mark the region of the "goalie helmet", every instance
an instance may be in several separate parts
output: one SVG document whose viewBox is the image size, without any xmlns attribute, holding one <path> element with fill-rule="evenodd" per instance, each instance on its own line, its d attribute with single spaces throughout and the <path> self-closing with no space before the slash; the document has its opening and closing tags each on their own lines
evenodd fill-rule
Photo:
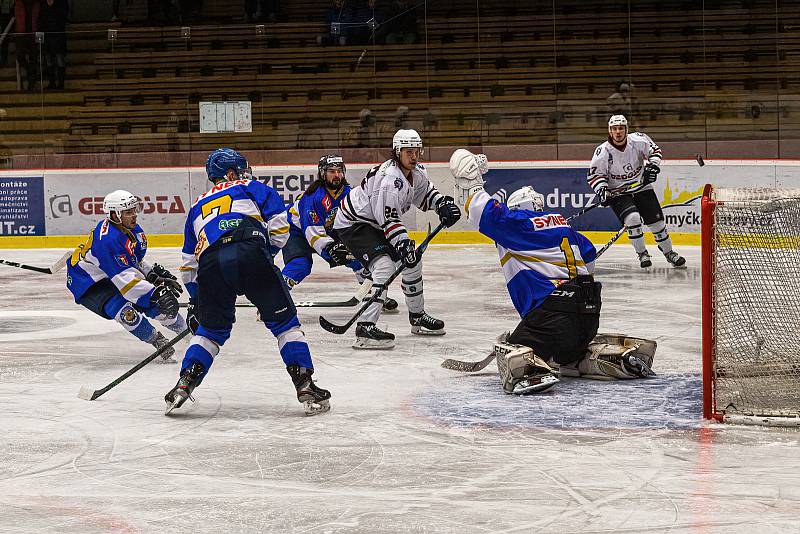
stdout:
<svg viewBox="0 0 800 534">
<path fill-rule="evenodd" d="M 506 204 L 508 208 L 513 210 L 518 209 L 523 209 L 533 211 L 544 211 L 544 196 L 537 192 L 530 186 L 525 186 L 513 192 L 508 198 Z"/>
<path fill-rule="evenodd" d="M 422 154 L 423 146 L 421 137 L 416 130 L 410 129 L 399 129 L 394 135 L 392 142 L 392 147 L 394 156 L 399 158 L 400 152 L 402 148 L 420 148 L 420 155 Z"/>
<path fill-rule="evenodd" d="M 236 174 L 237 178 L 246 176 L 250 168 L 246 158 L 236 150 L 229 148 L 223 148 L 213 151 L 209 156 L 206 163 L 206 171 L 209 180 L 213 182 L 218 179 L 222 179 L 226 178 L 228 170 L 233 170 Z"/>
<path fill-rule="evenodd" d="M 627 131 L 628 125 L 628 121 L 624 115 L 614 115 L 609 118 L 608 124 L 609 132 L 612 126 L 625 126 Z"/>
<path fill-rule="evenodd" d="M 141 212 L 141 203 L 138 198 L 128 191 L 122 190 L 116 190 L 106 195 L 103 201 L 103 211 L 110 219 L 112 214 L 116 214 L 118 219 L 123 211 L 134 208 L 137 213 Z"/>
</svg>

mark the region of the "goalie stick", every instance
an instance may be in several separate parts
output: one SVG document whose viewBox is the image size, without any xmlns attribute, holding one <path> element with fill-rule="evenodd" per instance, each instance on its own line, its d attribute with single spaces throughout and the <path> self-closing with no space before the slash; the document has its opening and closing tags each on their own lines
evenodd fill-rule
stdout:
<svg viewBox="0 0 800 534">
<path fill-rule="evenodd" d="M 2 264 L 32 271 L 44 274 L 54 274 L 64 268 L 66 264 L 66 260 L 73 254 L 73 251 L 68 251 L 50 267 L 39 267 L 7 260 L 0 259 L 0 264 Z"/>
<path fill-rule="evenodd" d="M 319 321 L 322 328 L 332 333 L 341 335 L 345 333 L 365 311 L 370 305 L 376 302 L 385 289 L 398 277 L 405 267 L 402 263 L 390 276 L 385 283 L 373 286 L 381 288 L 372 297 L 363 303 L 362 307 L 343 325 L 337 325 L 320 316 Z M 423 241 L 416 249 L 417 256 L 421 257 L 431 240 L 444 228 L 444 224 L 439 224 Z"/>
<path fill-rule="evenodd" d="M 85 400 L 92 401 L 96 399 L 125 380 L 164 352 L 168 348 L 173 346 L 179 341 L 189 334 L 190 330 L 187 328 L 166 344 L 161 347 L 152 354 L 118 378 L 99 390 L 93 390 L 86 386 L 81 386 L 78 397 Z"/>
<path fill-rule="evenodd" d="M 295 307 L 301 308 L 308 307 L 349 307 L 356 306 L 364 297 L 368 293 L 371 286 L 371 280 L 366 280 L 361 285 L 353 297 L 347 300 L 339 301 L 300 301 L 294 302 Z M 234 307 L 241 308 L 254 308 L 255 304 L 249 303 L 236 303 Z M 180 303 L 180 307 L 188 307 L 188 303 Z"/>
</svg>

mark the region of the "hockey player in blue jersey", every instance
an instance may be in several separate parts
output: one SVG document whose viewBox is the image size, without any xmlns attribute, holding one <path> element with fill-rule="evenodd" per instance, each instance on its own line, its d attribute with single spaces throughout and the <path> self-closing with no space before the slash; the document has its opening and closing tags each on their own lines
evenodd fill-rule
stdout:
<svg viewBox="0 0 800 534">
<path fill-rule="evenodd" d="M 326 223 L 335 212 L 341 201 L 349 192 L 351 188 L 346 179 L 346 167 L 342 157 L 335 154 L 323 155 L 318 162 L 317 179 L 311 183 L 306 190 L 287 210 L 290 227 L 289 239 L 282 251 L 284 266 L 282 273 L 290 289 L 297 285 L 311 273 L 313 261 L 312 254 L 315 252 L 333 267 L 345 265 L 353 270 L 359 284 L 372 277 L 369 273 L 337 237 L 332 228 L 326 228 Z M 387 298 L 383 306 L 384 312 L 397 313 L 398 303 L 393 299 Z"/>
<path fill-rule="evenodd" d="M 562 215 L 544 210 L 544 197 L 529 186 L 516 190 L 504 204 L 504 191 L 491 197 L 484 189 L 482 175 L 488 171 L 486 156 L 459 149 L 451 156 L 450 167 L 455 179 L 456 194 L 466 213 L 468 223 L 495 242 L 511 299 L 522 320 L 513 332 L 495 345 L 495 353 L 504 389 L 507 393 L 526 394 L 545 390 L 558 382 L 557 373 L 549 366 L 557 364 L 562 375 L 606 379 L 650 376 L 655 343 L 641 339 L 635 350 L 627 350 L 637 344 L 624 336 L 597 336 L 601 306 L 601 285 L 593 279 L 596 250 L 589 240 L 569 226 Z M 627 347 L 616 352 L 614 346 Z"/>
<path fill-rule="evenodd" d="M 175 276 L 157 263 L 151 266 L 144 259 L 147 249 L 147 241 L 143 229 L 136 223 L 141 207 L 139 199 L 127 191 L 118 190 L 108 194 L 103 200 L 103 208 L 106 218 L 99 222 L 90 233 L 86 242 L 79 245 L 67 263 L 67 286 L 77 303 L 106 319 L 117 321 L 129 332 L 137 338 L 158 348 L 168 343 L 166 337 L 155 329 L 146 317 L 153 318 L 177 334 L 186 328 L 186 322 L 178 312 L 178 297 L 182 290 Z M 174 363 L 174 348 L 168 347 L 157 361 Z"/>
<path fill-rule="evenodd" d="M 277 340 L 280 353 L 306 414 L 313 415 L 329 411 L 330 392 L 318 387 L 312 380 L 313 366 L 310 352 L 298 320 L 295 307 L 280 271 L 273 263 L 273 257 L 286 242 L 289 230 L 284 202 L 273 189 L 258 181 L 247 179 L 248 161 L 234 149 L 224 148 L 211 153 L 206 164 L 207 177 L 215 185 L 197 198 L 189 211 L 184 234 L 182 278 L 189 294 L 188 323 L 194 334 L 184 358 L 178 383 L 165 396 L 167 414 L 183 405 L 208 372 L 221 347 L 229 338 L 235 318 L 236 295 L 244 295 L 257 307 L 261 318 Z"/>
</svg>

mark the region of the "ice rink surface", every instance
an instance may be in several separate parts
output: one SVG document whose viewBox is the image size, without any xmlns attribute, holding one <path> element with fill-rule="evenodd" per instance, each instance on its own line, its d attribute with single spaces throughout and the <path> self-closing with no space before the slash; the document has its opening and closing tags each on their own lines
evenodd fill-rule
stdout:
<svg viewBox="0 0 800 534">
<path fill-rule="evenodd" d="M 165 417 L 163 396 L 177 381 L 177 365 L 149 365 L 93 403 L 76 398 L 82 384 L 99 390 L 152 352 L 118 326 L 74 305 L 65 286 L 65 271 L 47 276 L 0 265 L 0 532 L 98 533 L 103 532 L 481 533 L 490 532 L 684 532 L 709 533 L 800 532 L 800 451 L 797 430 L 727 426 L 701 420 L 700 249 L 678 248 L 687 258 L 688 269 L 671 269 L 653 246 L 654 268 L 641 270 L 630 245 L 618 245 L 600 259 L 596 275 L 604 285 L 601 330 L 657 339 L 654 380 L 625 382 L 565 381 L 541 396 L 514 397 L 503 394 L 494 364 L 471 376 L 440 368 L 443 358 L 482 360 L 496 335 L 518 323 L 492 246 L 432 246 L 424 256 L 426 310 L 447 323 L 445 337 L 412 336 L 398 283 L 389 293 L 401 302 L 399 315 L 383 315 L 379 324 L 397 335 L 397 347 L 391 351 L 353 351 L 353 332 L 338 337 L 320 329 L 319 312 L 335 322 L 345 322 L 357 308 L 299 310 L 315 363 L 317 383 L 332 391 L 332 412 L 305 418 L 272 337 L 250 308 L 240 309 L 234 331 L 203 384 L 178 416 Z M 357 288 L 350 272 L 317 264 L 314 273 L 292 293 L 299 300 L 347 299 Z M 48 267 L 63 250 L 2 250 L 0 257 Z M 175 249 L 152 249 L 147 258 L 176 270 L 180 257 Z"/>
</svg>

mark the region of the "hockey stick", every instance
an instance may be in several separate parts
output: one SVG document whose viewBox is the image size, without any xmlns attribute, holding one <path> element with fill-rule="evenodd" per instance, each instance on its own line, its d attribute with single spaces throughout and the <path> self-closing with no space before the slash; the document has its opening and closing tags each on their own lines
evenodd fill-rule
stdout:
<svg viewBox="0 0 800 534">
<path fill-rule="evenodd" d="M 320 316 L 319 321 L 323 329 L 335 334 L 344 334 L 364 312 L 370 305 L 377 301 L 383 292 L 400 274 L 405 266 L 401 264 L 390 276 L 385 283 L 372 286 L 380 289 L 372 297 L 363 303 L 362 307 L 357 311 L 349 321 L 343 325 L 337 325 Z M 423 241 L 416 249 L 416 253 L 419 258 L 423 254 L 431 240 L 444 228 L 444 224 L 439 224 Z"/>
<path fill-rule="evenodd" d="M 73 251 L 69 251 L 51 266 L 46 268 L 29 265 L 12 261 L 0 259 L 0 264 L 2 264 L 32 271 L 44 274 L 54 274 L 64 268 L 66 260 L 73 254 Z"/>
<path fill-rule="evenodd" d="M 611 190 L 612 198 L 625 194 L 635 193 L 642 188 L 647 185 L 640 181 L 638 181 L 616 190 Z M 580 211 L 566 218 L 567 223 L 598 207 L 603 206 L 599 201 L 584 208 Z"/>
<path fill-rule="evenodd" d="M 474 372 L 482 370 L 490 364 L 494 359 L 496 355 L 493 350 L 487 357 L 479 361 L 463 361 L 452 359 L 446 359 L 441 363 L 441 367 L 451 370 L 462 372 Z"/>
<path fill-rule="evenodd" d="M 351 307 L 357 305 L 366 295 L 371 287 L 371 283 L 369 280 L 365 280 L 361 285 L 354 296 L 347 300 L 341 301 L 299 301 L 294 303 L 295 307 Z M 256 306 L 251 303 L 236 303 L 234 307 L 241 308 L 255 308 Z M 188 307 L 188 303 L 180 303 L 179 306 L 183 308 Z"/>
<path fill-rule="evenodd" d="M 162 354 L 168 348 L 173 346 L 179 341 L 189 334 L 190 330 L 187 328 L 175 337 L 121 376 L 104 387 L 97 390 L 93 390 L 86 386 L 81 386 L 78 397 L 85 400 L 92 401 L 96 399 L 125 380 L 140 369 Z"/>
</svg>

